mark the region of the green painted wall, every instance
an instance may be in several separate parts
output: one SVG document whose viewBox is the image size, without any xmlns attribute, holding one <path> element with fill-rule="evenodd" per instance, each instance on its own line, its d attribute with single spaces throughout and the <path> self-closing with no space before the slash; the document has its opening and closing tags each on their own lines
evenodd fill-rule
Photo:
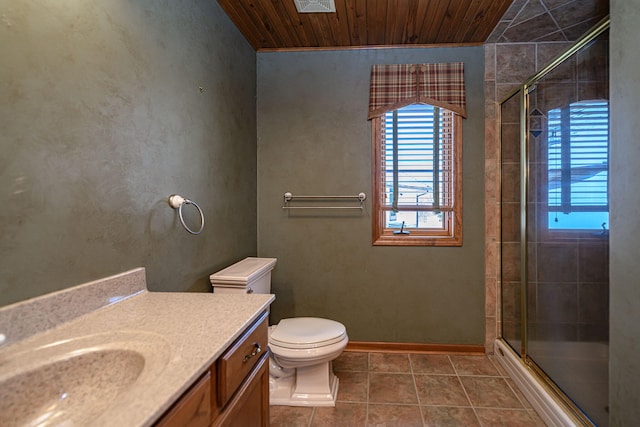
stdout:
<svg viewBox="0 0 640 427">
<path fill-rule="evenodd" d="M 0 207 L 0 306 L 137 267 L 146 266 L 151 289 L 209 291 L 208 274 L 256 251 L 256 125 L 255 98 L 256 54 L 215 1 L 189 0 L 178 2 L 149 0 L 23 1 L 0 0 Z M 198 202 L 206 213 L 206 228 L 200 236 L 191 236 L 184 231 L 166 200 L 171 193 L 179 193 Z"/>
<path fill-rule="evenodd" d="M 640 251 L 640 194 L 637 190 L 637 184 L 640 180 L 640 152 L 638 111 L 640 104 L 640 50 L 637 26 L 640 21 L 640 0 L 613 0 L 611 4 L 610 82 L 611 94 L 611 180 L 610 292 L 610 427 L 623 427 L 637 425 L 640 418 L 640 265 L 638 258 Z"/>
<path fill-rule="evenodd" d="M 257 53 L 258 131 L 258 255 L 279 258 L 273 277 L 273 289 L 277 297 L 272 309 L 272 321 L 291 316 L 322 316 L 344 322 L 352 340 L 367 341 L 484 344 L 484 142 L 483 47 L 352 50 L 346 51 Z M 463 181 L 463 246 L 455 248 L 401 247 L 371 247 L 371 202 L 367 199 L 365 212 L 352 214 L 320 213 L 288 213 L 281 208 L 285 191 L 301 195 L 346 195 L 364 192 L 371 196 L 371 123 L 366 120 L 368 103 L 370 66 L 377 63 L 419 63 L 464 61 L 468 112 L 468 119 L 464 120 Z"/>
</svg>

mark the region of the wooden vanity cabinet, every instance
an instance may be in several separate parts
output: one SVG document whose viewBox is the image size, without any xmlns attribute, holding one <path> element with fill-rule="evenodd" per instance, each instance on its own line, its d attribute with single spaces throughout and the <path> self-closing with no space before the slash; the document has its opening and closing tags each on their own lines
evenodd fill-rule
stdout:
<svg viewBox="0 0 640 427">
<path fill-rule="evenodd" d="M 172 407 L 155 426 L 162 427 L 233 427 L 265 427 L 269 425 L 269 364 L 267 312 L 265 312 L 250 326 L 242 334 L 216 361 L 205 373 Z"/>
</svg>

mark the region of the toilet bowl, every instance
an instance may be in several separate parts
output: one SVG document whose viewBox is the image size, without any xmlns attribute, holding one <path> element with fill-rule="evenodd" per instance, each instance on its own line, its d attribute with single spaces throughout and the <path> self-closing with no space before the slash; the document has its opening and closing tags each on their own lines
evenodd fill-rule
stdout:
<svg viewBox="0 0 640 427">
<path fill-rule="evenodd" d="M 348 342 L 348 337 L 344 325 L 332 320 L 314 317 L 285 318 L 269 328 L 270 368 L 270 405 L 306 406 L 335 406 L 339 382 L 332 369 L 332 362 L 342 353 Z M 209 276 L 215 292 L 226 293 L 270 293 L 271 273 L 277 260 L 272 258 L 256 258 L 250 257 Z"/>
<path fill-rule="evenodd" d="M 348 342 L 348 338 L 344 325 L 327 319 L 308 317 L 283 319 L 278 324 L 269 329 L 269 347 L 272 353 L 272 362 L 270 366 L 270 404 L 275 405 L 304 406 L 335 406 L 339 381 L 332 369 L 332 361 L 342 353 Z"/>
</svg>

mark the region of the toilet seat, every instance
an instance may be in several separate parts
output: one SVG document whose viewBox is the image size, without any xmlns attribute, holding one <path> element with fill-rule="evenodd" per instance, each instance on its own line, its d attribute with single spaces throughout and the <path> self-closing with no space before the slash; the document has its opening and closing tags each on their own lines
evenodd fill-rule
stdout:
<svg viewBox="0 0 640 427">
<path fill-rule="evenodd" d="M 311 349 L 329 346 L 335 344 L 344 340 L 346 336 L 346 330 L 345 326 L 338 322 L 328 319 L 309 317 L 294 318 L 283 319 L 272 330 L 269 337 L 269 343 L 282 348 L 293 349 Z"/>
</svg>

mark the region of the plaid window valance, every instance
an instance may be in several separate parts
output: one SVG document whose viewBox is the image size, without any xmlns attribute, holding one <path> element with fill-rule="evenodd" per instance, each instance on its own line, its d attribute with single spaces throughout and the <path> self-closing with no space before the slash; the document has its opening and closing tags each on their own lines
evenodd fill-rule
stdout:
<svg viewBox="0 0 640 427">
<path fill-rule="evenodd" d="M 464 77 L 464 63 L 415 64 L 395 64 L 373 65 L 371 72 L 369 109 L 368 118 L 372 119 L 393 110 L 415 103 L 422 103 L 429 104 L 447 109 L 466 118 L 466 107 Z"/>
</svg>

